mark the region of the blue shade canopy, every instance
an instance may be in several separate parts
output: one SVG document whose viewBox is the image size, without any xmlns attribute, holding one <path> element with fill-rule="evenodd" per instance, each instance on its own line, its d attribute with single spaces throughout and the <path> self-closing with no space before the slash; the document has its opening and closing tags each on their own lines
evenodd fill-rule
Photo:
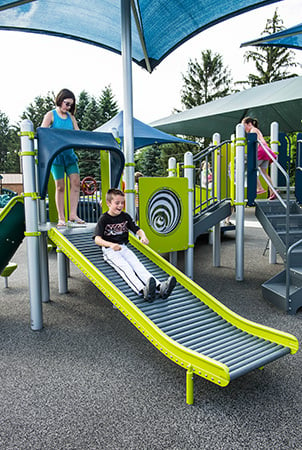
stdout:
<svg viewBox="0 0 302 450">
<path fill-rule="evenodd" d="M 302 22 L 300 24 L 282 31 L 260 38 L 247 42 L 241 44 L 241 47 L 250 46 L 250 45 L 259 46 L 267 46 L 286 47 L 296 49 L 302 49 Z"/>
<path fill-rule="evenodd" d="M 37 130 L 38 146 L 38 171 L 39 189 L 42 200 L 46 197 L 48 181 L 52 164 L 55 157 L 64 150 L 71 148 L 79 149 L 84 148 L 98 150 L 103 150 L 110 151 L 111 157 L 111 183 L 112 187 L 117 187 L 123 171 L 125 161 L 124 156 L 111 133 L 96 133 L 85 131 L 81 131 L 39 127 Z"/>
<path fill-rule="evenodd" d="M 135 62 L 151 72 L 165 57 L 184 42 L 205 29 L 234 16 L 259 7 L 276 2 L 277 0 L 162 0 L 131 0 L 132 14 L 132 57 Z M 62 1 L 52 0 L 13 1 L 0 0 L 0 29 L 4 30 L 23 31 L 59 36 L 97 45 L 115 52 L 121 53 L 121 3 L 125 0 L 66 0 Z"/>
<path fill-rule="evenodd" d="M 156 129 L 134 118 L 133 117 L 134 140 L 134 150 L 155 144 L 176 143 L 187 143 L 197 145 L 195 142 L 182 139 L 163 132 Z M 111 133 L 115 129 L 118 131 L 119 137 L 122 141 L 124 136 L 123 117 L 123 113 L 121 110 L 117 115 L 94 131 L 101 132 L 107 132 Z"/>
</svg>

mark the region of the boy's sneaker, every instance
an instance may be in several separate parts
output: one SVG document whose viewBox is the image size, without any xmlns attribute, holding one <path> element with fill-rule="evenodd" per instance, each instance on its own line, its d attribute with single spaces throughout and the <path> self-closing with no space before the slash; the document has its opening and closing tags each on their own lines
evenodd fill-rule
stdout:
<svg viewBox="0 0 302 450">
<path fill-rule="evenodd" d="M 156 290 L 156 282 L 154 278 L 152 277 L 150 277 L 146 284 L 146 285 L 143 290 L 144 299 L 149 302 L 153 302 L 154 298 L 155 300 Z"/>
<path fill-rule="evenodd" d="M 170 276 L 166 281 L 161 283 L 160 288 L 160 296 L 164 299 L 168 298 L 171 293 L 176 285 L 176 279 L 174 276 Z"/>
</svg>

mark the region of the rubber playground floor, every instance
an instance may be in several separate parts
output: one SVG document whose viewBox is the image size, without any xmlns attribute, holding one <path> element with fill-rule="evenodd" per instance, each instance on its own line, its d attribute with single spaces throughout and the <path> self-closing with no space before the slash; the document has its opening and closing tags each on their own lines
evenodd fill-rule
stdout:
<svg viewBox="0 0 302 450">
<path fill-rule="evenodd" d="M 4 279 L 0 280 L 0 449 L 200 449 L 302 449 L 302 358 L 300 349 L 295 355 L 289 355 L 233 381 L 224 389 L 195 375 L 194 381 L 194 406 L 188 406 L 185 401 L 186 371 L 166 358 L 147 341 L 111 304 L 83 274 L 72 264 L 68 295 L 58 295 L 56 251 L 50 253 L 50 282 L 51 302 L 43 305 L 44 329 L 34 333 L 30 328 L 26 246 L 23 242 L 13 259 L 19 267 L 10 277 L 8 290 L 4 288 Z M 235 230 L 225 233 L 222 242 L 221 268 L 212 268 L 212 248 L 205 237 L 199 237 L 195 250 L 195 281 L 234 311 L 249 319 L 294 334 L 302 343 L 302 311 L 292 317 L 278 310 L 262 298 L 261 284 L 283 268 L 280 259 L 276 265 L 268 265 L 268 252 L 263 255 L 267 239 L 254 216 L 254 209 L 246 209 L 245 248 L 245 281 L 235 282 Z M 183 268 L 183 255 L 179 255 L 179 267 Z"/>
</svg>

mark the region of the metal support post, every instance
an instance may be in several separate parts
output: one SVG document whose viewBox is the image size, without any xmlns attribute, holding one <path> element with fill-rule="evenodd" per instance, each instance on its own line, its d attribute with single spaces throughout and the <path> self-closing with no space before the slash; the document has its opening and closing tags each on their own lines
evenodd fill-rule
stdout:
<svg viewBox="0 0 302 450">
<path fill-rule="evenodd" d="M 168 177 L 176 177 L 176 171 L 177 173 L 176 165 L 176 161 L 175 157 L 170 157 L 168 161 Z M 169 262 L 176 267 L 177 267 L 177 251 L 175 251 L 169 253 Z"/>
<path fill-rule="evenodd" d="M 131 0 L 121 0 L 121 41 L 122 53 L 123 75 L 124 116 L 124 135 L 123 148 L 125 156 L 125 182 L 126 186 L 125 190 L 126 198 L 126 209 L 133 219 L 135 217 L 135 199 L 134 176 L 134 142 L 133 119 L 133 97 L 132 74 L 132 53 L 131 48 L 132 44 L 131 39 Z"/>
<path fill-rule="evenodd" d="M 194 377 L 192 365 L 190 365 L 186 373 L 186 402 L 188 405 L 192 405 L 194 402 Z"/>
<path fill-rule="evenodd" d="M 279 125 L 277 122 L 273 122 L 270 129 L 271 133 L 271 139 L 270 144 L 271 148 L 274 153 L 278 154 L 279 146 Z M 272 264 L 276 264 L 277 262 L 277 253 L 275 248 L 273 245 L 271 240 L 270 239 L 269 246 L 269 263 Z M 278 169 L 276 165 L 275 164 L 271 164 L 271 177 L 273 184 L 274 187 L 277 187 L 278 183 Z"/>
<path fill-rule="evenodd" d="M 277 122 L 273 122 L 272 121 L 270 130 L 271 134 L 270 139 L 270 146 L 272 150 L 272 151 L 278 155 L 279 147 L 279 125 Z M 271 177 L 273 184 L 274 187 L 277 187 L 278 183 L 278 169 L 276 165 L 275 164 L 271 164 Z M 277 155 L 277 159 L 278 161 L 278 157 Z"/>
<path fill-rule="evenodd" d="M 221 253 L 221 227 L 219 221 L 213 228 L 213 267 L 220 267 Z M 218 201 L 222 200 L 221 199 L 221 150 L 216 148 L 215 155 L 215 161 L 214 184 L 214 188 L 216 192 L 216 196 Z M 213 135 L 212 141 L 214 146 L 220 145 L 221 139 L 219 132 Z"/>
<path fill-rule="evenodd" d="M 47 247 L 48 242 L 47 231 L 42 230 L 44 226 L 46 228 L 47 223 L 46 210 L 45 200 L 39 200 L 40 222 L 40 226 L 41 230 L 40 241 L 40 260 L 41 282 L 41 292 L 42 302 L 47 302 L 50 300 L 49 279 L 49 274 L 48 253 L 48 245 Z"/>
<path fill-rule="evenodd" d="M 39 330 L 43 328 L 42 309 L 41 287 L 40 268 L 40 251 L 39 253 L 40 234 L 38 230 L 38 214 L 36 186 L 35 171 L 35 157 L 34 142 L 33 125 L 30 120 L 23 120 L 21 123 L 21 149 L 23 176 L 24 198 L 24 203 L 26 230 L 25 231 L 27 250 L 29 286 L 30 300 L 30 306 L 31 326 L 32 330 Z"/>
<path fill-rule="evenodd" d="M 188 238 L 188 248 L 185 253 L 185 272 L 187 276 L 193 279 L 194 267 L 194 227 L 193 221 L 194 199 L 194 173 L 193 156 L 191 152 L 186 152 L 184 156 L 184 175 L 188 180 L 188 215 L 189 213 L 188 222 L 189 235 Z"/>
<path fill-rule="evenodd" d="M 244 180 L 245 158 L 245 132 L 244 127 L 241 123 L 236 126 L 236 280 L 241 282 L 244 278 L 244 210 L 245 206 L 244 199 Z"/>
<path fill-rule="evenodd" d="M 277 252 L 270 238 L 269 241 L 269 264 L 276 264 L 277 262 Z"/>
<path fill-rule="evenodd" d="M 65 255 L 61 250 L 57 249 L 57 262 L 58 276 L 59 294 L 66 294 L 68 291 L 68 287 L 67 266 L 67 259 Z"/>
</svg>

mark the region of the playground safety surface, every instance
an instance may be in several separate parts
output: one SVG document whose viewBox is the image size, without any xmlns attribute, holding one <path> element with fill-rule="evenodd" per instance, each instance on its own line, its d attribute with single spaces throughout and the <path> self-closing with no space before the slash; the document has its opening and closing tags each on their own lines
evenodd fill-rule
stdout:
<svg viewBox="0 0 302 450">
<path fill-rule="evenodd" d="M 0 432 L 0 448 L 7 449 L 215 449 L 300 449 L 302 440 L 302 401 L 301 352 L 285 357 L 235 380 L 223 389 L 196 376 L 194 384 L 194 406 L 185 404 L 185 371 L 164 357 L 127 321 L 80 271 L 71 263 L 70 294 L 58 295 L 56 251 L 50 253 L 50 278 L 51 302 L 43 305 L 44 329 L 38 333 L 30 330 L 26 246 L 23 242 L 12 259 L 19 266 L 9 279 L 9 288 L 5 290 L 3 279 L 0 279 L 0 371 L 1 375 Z M 291 317 L 262 299 L 261 284 L 282 269 L 281 258 L 276 265 L 268 265 L 268 254 L 263 254 L 268 239 L 254 216 L 254 208 L 246 210 L 245 247 L 245 281 L 235 282 L 235 231 L 225 232 L 222 243 L 221 268 L 212 268 L 212 248 L 203 236 L 198 239 L 195 251 L 195 281 L 235 312 L 249 319 L 294 334 L 302 343 L 302 311 Z M 183 269 L 183 254 L 179 258 L 179 268 Z"/>
</svg>

